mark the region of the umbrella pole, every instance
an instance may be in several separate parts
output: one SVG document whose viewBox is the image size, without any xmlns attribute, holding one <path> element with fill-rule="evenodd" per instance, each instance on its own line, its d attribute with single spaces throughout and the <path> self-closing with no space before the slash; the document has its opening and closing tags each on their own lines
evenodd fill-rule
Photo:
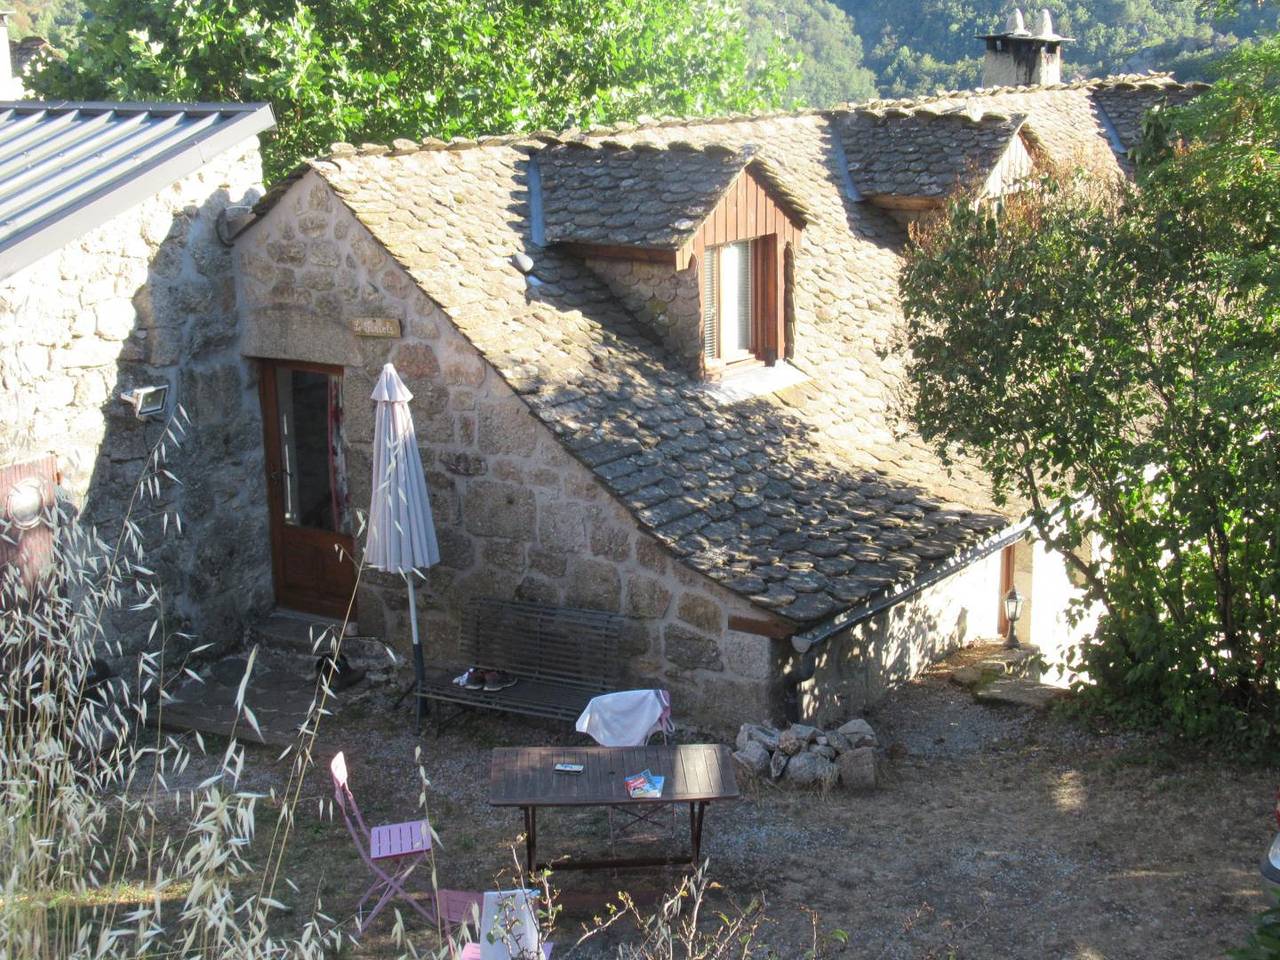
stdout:
<svg viewBox="0 0 1280 960">
<path fill-rule="evenodd" d="M 422 712 L 422 690 L 425 671 L 419 633 L 414 586 L 411 573 L 405 575 L 408 593 L 415 674 L 415 691 L 416 733 L 421 734 Z"/>
</svg>

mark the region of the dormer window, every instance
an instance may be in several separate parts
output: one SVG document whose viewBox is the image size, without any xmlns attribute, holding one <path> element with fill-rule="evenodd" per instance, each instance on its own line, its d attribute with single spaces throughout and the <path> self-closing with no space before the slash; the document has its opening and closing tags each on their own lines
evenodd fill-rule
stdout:
<svg viewBox="0 0 1280 960">
<path fill-rule="evenodd" d="M 755 358 L 756 354 L 755 318 L 753 312 L 753 283 L 752 256 L 754 244 L 750 240 L 717 246 L 706 249 L 703 273 L 703 335 L 704 357 L 709 360 L 718 360 L 727 364 Z"/>
<path fill-rule="evenodd" d="M 589 143 L 575 141 L 544 148 L 529 162 L 531 218 L 533 242 L 550 244 L 582 260 L 671 353 L 674 363 L 711 382 L 777 363 L 786 357 L 786 260 L 813 214 L 784 183 L 779 171 L 749 149 L 737 151 L 718 145 Z"/>
</svg>

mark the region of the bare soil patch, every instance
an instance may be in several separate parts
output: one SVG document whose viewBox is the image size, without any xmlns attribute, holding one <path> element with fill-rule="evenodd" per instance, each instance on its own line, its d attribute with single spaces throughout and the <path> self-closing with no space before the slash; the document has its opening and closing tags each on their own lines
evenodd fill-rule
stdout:
<svg viewBox="0 0 1280 960">
<path fill-rule="evenodd" d="M 785 960 L 801 957 L 813 939 L 809 910 L 817 912 L 820 930 L 847 930 L 848 946 L 827 945 L 826 955 L 856 958 L 1062 958 L 1100 960 L 1218 957 L 1245 940 L 1253 916 L 1265 906 L 1256 867 L 1274 828 L 1270 805 L 1280 769 L 1241 765 L 1175 749 L 1152 737 L 1095 733 L 1059 716 L 983 706 L 946 680 L 945 667 L 905 686 L 869 717 L 893 759 L 884 759 L 882 788 L 870 795 L 807 793 L 765 785 L 748 787 L 741 802 L 711 807 L 704 840 L 719 909 L 762 898 L 769 918 L 761 942 Z M 507 881 L 522 824 L 517 811 L 491 809 L 486 802 L 489 749 L 497 745 L 583 742 L 563 727 L 507 717 L 475 715 L 440 734 L 415 737 L 409 710 L 390 711 L 373 703 L 350 706 L 321 732 L 320 765 L 307 780 L 284 870 L 302 891 L 277 890 L 303 914 L 317 895 L 330 916 L 348 919 L 368 880 L 341 823 L 329 819 L 327 761 L 338 748 L 347 752 L 354 790 L 371 822 L 407 819 L 419 807 L 414 748 L 420 746 L 431 784 L 426 801 L 442 842 L 437 859 L 441 886 L 482 890 Z M 676 872 L 651 870 L 556 876 L 566 907 L 556 940 L 567 947 L 614 892 L 623 888 L 651 901 L 676 885 Z M 539 850 L 598 851 L 608 842 L 605 813 L 551 811 L 539 817 Z M 246 786 L 280 790 L 288 770 L 271 748 L 254 748 Z M 375 957 L 392 952 L 390 919 L 380 922 L 348 955 Z M 582 947 L 574 957 L 606 956 L 608 938 Z M 196 783 L 209 772 L 194 763 L 184 777 Z M 258 819 L 264 847 L 271 814 L 265 809 Z M 687 834 L 686 813 L 680 812 L 681 841 Z"/>
</svg>

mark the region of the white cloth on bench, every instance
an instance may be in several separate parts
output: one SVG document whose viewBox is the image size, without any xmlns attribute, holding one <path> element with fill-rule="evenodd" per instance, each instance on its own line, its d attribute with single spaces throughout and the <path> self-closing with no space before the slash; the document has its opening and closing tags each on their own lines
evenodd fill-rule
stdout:
<svg viewBox="0 0 1280 960">
<path fill-rule="evenodd" d="M 641 690 L 621 691 L 597 696 L 590 701 L 576 722 L 576 729 L 591 736 L 600 745 L 608 747 L 624 747 L 645 745 L 652 734 L 659 732 L 671 733 L 674 729 L 670 719 L 670 697 L 666 690 L 645 689 Z"/>
</svg>

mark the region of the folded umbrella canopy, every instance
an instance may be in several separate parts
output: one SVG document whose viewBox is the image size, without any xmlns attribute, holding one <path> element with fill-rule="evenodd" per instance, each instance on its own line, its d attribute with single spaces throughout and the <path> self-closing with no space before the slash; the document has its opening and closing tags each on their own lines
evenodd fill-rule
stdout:
<svg viewBox="0 0 1280 960">
<path fill-rule="evenodd" d="M 375 420 L 371 506 L 364 559 L 373 568 L 402 575 L 407 584 L 414 659 L 418 727 L 421 723 L 424 666 L 419 634 L 413 575 L 439 562 L 439 550 L 434 529 L 426 483 L 409 405 L 412 396 L 391 363 L 386 363 L 372 394 L 375 405 Z"/>
</svg>

